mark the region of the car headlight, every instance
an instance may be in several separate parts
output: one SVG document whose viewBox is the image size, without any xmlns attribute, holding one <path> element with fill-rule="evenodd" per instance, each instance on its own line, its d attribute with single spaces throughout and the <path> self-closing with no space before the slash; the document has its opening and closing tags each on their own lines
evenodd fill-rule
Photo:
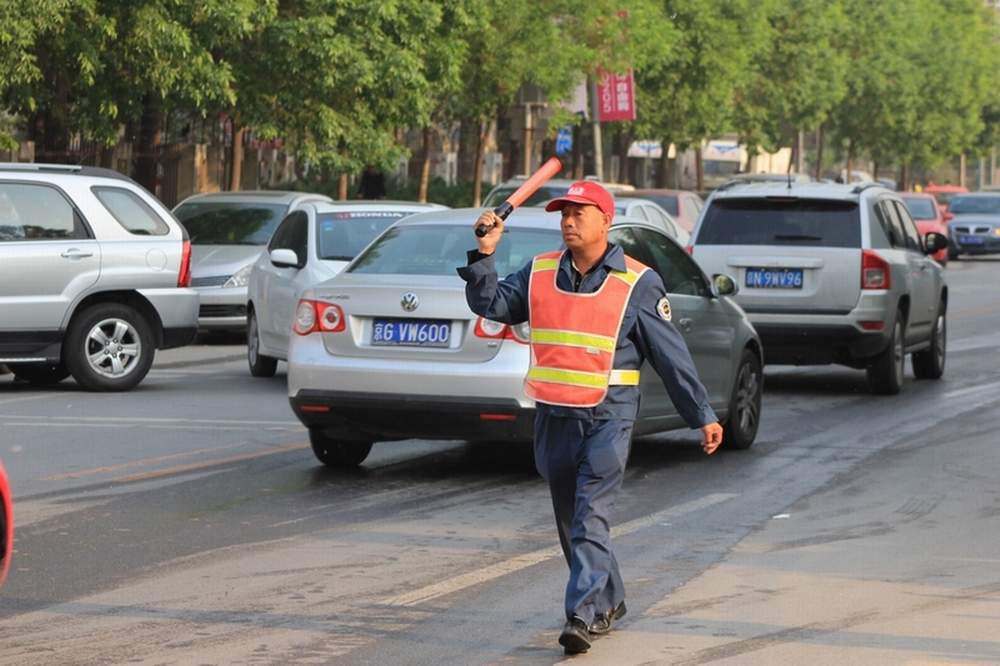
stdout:
<svg viewBox="0 0 1000 666">
<path fill-rule="evenodd" d="M 250 274 L 254 264 L 252 263 L 243 267 L 234 274 L 223 284 L 223 288 L 240 287 L 244 287 L 248 285 Z"/>
</svg>

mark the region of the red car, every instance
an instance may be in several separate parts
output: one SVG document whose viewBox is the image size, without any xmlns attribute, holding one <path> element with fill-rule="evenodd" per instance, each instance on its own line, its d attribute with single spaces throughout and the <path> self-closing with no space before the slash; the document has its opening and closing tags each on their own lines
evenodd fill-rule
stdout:
<svg viewBox="0 0 1000 666">
<path fill-rule="evenodd" d="M 614 193 L 615 198 L 632 197 L 637 197 L 653 201 L 666 210 L 685 231 L 692 232 L 696 221 L 704 205 L 702 198 L 694 192 L 685 190 L 661 189 L 634 189 L 636 190 L 619 191 Z"/>
<path fill-rule="evenodd" d="M 968 188 L 949 184 L 942 185 L 929 184 L 922 191 L 934 195 L 942 210 L 946 211 L 951 199 L 955 194 L 968 192 Z"/>
<path fill-rule="evenodd" d="M 948 236 L 948 222 L 954 216 L 950 213 L 945 211 L 938 203 L 934 194 L 925 192 L 921 193 L 903 192 L 898 194 L 903 200 L 915 222 L 921 237 L 930 232 L 936 232 Z M 946 265 L 948 257 L 946 248 L 930 256 L 942 265 Z"/>
<path fill-rule="evenodd" d="M 14 522 L 12 502 L 9 483 L 4 468 L 0 462 L 0 585 L 2 585 L 9 569 L 13 544 L 14 532 Z"/>
</svg>

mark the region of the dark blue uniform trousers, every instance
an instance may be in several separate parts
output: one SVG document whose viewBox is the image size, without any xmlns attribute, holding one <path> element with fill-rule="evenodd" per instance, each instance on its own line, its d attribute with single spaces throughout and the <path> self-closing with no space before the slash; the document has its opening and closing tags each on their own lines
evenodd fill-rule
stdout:
<svg viewBox="0 0 1000 666">
<path fill-rule="evenodd" d="M 615 607 L 626 595 L 616 559 L 610 547 L 610 527 L 613 508 L 621 487 L 628 454 L 633 421 L 620 419 L 598 420 L 552 416 L 539 409 L 535 423 L 535 460 L 538 471 L 549 484 L 560 542 L 571 571 L 565 598 L 566 617 L 578 616 L 590 625 L 598 615 Z"/>
</svg>

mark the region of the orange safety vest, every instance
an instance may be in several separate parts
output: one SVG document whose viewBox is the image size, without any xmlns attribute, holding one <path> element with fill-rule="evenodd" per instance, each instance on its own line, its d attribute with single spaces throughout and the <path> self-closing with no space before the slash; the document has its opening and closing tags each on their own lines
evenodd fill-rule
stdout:
<svg viewBox="0 0 1000 666">
<path fill-rule="evenodd" d="M 613 369 L 614 355 L 619 331 L 632 290 L 647 267 L 630 257 L 625 257 L 627 271 L 612 271 L 599 289 L 591 293 L 566 292 L 556 285 L 559 263 L 563 250 L 534 257 L 528 291 L 529 300 L 531 361 L 524 385 L 526 395 L 535 400 L 550 404 L 571 407 L 595 407 L 605 398 L 610 384 L 638 385 L 639 369 Z"/>
</svg>

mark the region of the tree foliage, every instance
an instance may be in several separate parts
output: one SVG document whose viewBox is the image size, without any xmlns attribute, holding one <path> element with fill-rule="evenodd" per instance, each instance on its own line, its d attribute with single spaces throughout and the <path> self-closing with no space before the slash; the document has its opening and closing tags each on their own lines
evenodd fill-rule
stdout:
<svg viewBox="0 0 1000 666">
<path fill-rule="evenodd" d="M 148 142 L 163 115 L 228 117 L 236 130 L 250 129 L 258 139 L 280 138 L 299 160 L 330 173 L 356 173 L 370 162 L 389 170 L 407 150 L 397 139 L 404 128 L 429 128 L 470 121 L 481 133 L 509 109 L 523 83 L 537 85 L 557 111 L 551 127 L 580 121 L 558 107 L 582 83 L 602 69 L 635 73 L 638 118 L 619 127 L 623 134 L 685 148 L 733 131 L 749 144 L 774 149 L 788 141 L 789 131 L 823 129 L 837 145 L 880 162 L 932 167 L 959 151 L 979 155 L 991 149 L 1000 130 L 1000 50 L 994 18 L 979 0 L 884 0 L 876 4 L 847 0 L 485 0 L 6 0 L 0 31 L 0 105 L 25 121 L 28 138 L 57 148 L 74 135 L 107 146 L 134 136 Z M 0 123 L 0 147 L 14 146 L 9 123 Z"/>
</svg>

